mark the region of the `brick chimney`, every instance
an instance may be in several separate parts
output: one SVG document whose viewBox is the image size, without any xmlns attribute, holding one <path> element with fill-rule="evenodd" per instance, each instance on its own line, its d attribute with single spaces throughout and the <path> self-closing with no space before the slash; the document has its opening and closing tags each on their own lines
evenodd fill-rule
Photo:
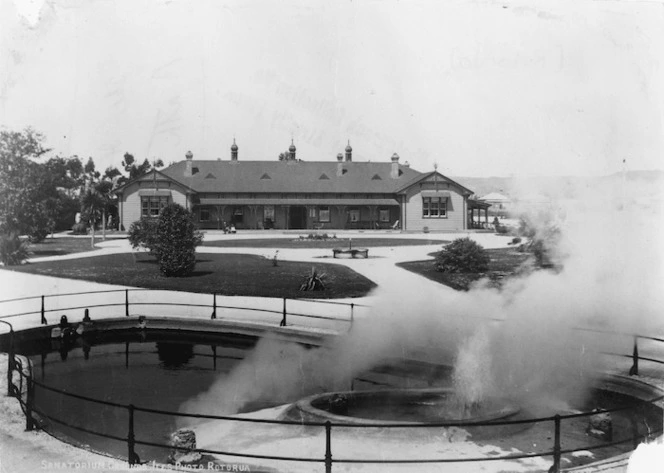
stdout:
<svg viewBox="0 0 664 473">
<path fill-rule="evenodd" d="M 392 155 L 391 160 L 392 164 L 391 165 L 391 171 L 390 175 L 392 179 L 397 179 L 399 176 L 399 157 L 397 153 L 396 152 Z"/>
<path fill-rule="evenodd" d="M 192 177 L 193 175 L 193 153 L 190 151 L 188 151 L 185 156 L 186 158 L 186 164 L 185 166 L 184 177 Z"/>
<path fill-rule="evenodd" d="M 337 162 L 338 160 L 337 166 L 337 170 L 336 175 L 338 176 L 342 176 L 343 174 L 343 156 L 340 152 L 337 156 Z"/>
</svg>

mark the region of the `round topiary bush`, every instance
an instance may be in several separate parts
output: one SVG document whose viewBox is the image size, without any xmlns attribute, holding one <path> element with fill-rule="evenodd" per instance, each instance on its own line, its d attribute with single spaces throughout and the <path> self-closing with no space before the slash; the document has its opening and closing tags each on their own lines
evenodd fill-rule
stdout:
<svg viewBox="0 0 664 473">
<path fill-rule="evenodd" d="M 168 277 L 180 277 L 189 275 L 194 269 L 196 263 L 195 248 L 202 242 L 202 233 L 196 229 L 191 212 L 177 204 L 170 204 L 162 209 L 156 228 L 156 233 L 154 239 L 154 247 L 149 249 L 157 255 L 161 272 Z"/>
<path fill-rule="evenodd" d="M 436 257 L 436 267 L 438 271 L 457 273 L 477 273 L 487 271 L 490 259 L 485 249 L 480 245 L 468 237 L 456 239 L 444 248 Z"/>
</svg>

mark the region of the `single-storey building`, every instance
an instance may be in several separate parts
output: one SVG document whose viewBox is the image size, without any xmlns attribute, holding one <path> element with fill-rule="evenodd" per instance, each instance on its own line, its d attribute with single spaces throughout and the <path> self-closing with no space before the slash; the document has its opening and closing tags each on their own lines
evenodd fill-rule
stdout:
<svg viewBox="0 0 664 473">
<path fill-rule="evenodd" d="M 192 211 L 201 229 L 220 229 L 232 224 L 238 229 L 399 229 L 405 231 L 457 231 L 467 229 L 469 213 L 468 198 L 474 192 L 436 171 L 423 173 L 413 169 L 395 153 L 388 162 L 353 162 L 351 145 L 346 146 L 345 157 L 340 153 L 335 161 L 302 161 L 296 159 L 296 148 L 292 143 L 286 159 L 270 161 L 243 161 L 238 158 L 238 146 L 233 142 L 230 160 L 195 160 L 191 151 L 186 154 L 186 159 L 161 170 L 154 170 L 116 189 L 120 222 L 124 230 L 141 217 L 156 217 L 163 206 L 171 202 L 178 203 Z"/>
</svg>

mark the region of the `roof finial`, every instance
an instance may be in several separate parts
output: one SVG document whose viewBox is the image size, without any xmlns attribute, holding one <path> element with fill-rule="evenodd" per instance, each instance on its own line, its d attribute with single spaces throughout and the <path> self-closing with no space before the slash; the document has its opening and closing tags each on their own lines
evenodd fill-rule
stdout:
<svg viewBox="0 0 664 473">
<path fill-rule="evenodd" d="M 434 170 L 437 171 L 438 165 L 436 161 L 434 164 Z"/>
</svg>

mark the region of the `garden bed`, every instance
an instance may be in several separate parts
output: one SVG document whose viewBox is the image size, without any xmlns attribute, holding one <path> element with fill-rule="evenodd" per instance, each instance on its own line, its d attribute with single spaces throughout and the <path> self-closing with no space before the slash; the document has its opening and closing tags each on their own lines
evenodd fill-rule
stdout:
<svg viewBox="0 0 664 473">
<path fill-rule="evenodd" d="M 488 271 L 481 273 L 455 273 L 441 272 L 436 269 L 435 263 L 435 259 L 402 263 L 398 263 L 397 266 L 421 275 L 429 279 L 448 286 L 454 289 L 467 291 L 470 288 L 471 284 L 483 278 L 488 278 L 492 287 L 501 287 L 504 282 L 518 273 L 531 255 L 527 253 L 520 252 L 515 248 L 486 249 L 491 258 Z"/>
<path fill-rule="evenodd" d="M 161 275 L 156 260 L 147 253 L 125 253 L 77 259 L 32 263 L 6 268 L 16 271 L 50 276 L 137 287 L 236 296 L 280 297 L 295 298 L 332 298 L 363 297 L 376 286 L 372 281 L 345 266 L 328 263 L 308 263 L 289 261 L 279 261 L 275 267 L 272 260 L 261 256 L 241 254 L 198 254 L 195 271 L 189 276 L 181 278 L 167 278 Z M 305 292 L 299 291 L 300 284 L 311 274 L 312 265 L 320 273 L 325 273 L 324 281 L 325 291 Z"/>
</svg>

